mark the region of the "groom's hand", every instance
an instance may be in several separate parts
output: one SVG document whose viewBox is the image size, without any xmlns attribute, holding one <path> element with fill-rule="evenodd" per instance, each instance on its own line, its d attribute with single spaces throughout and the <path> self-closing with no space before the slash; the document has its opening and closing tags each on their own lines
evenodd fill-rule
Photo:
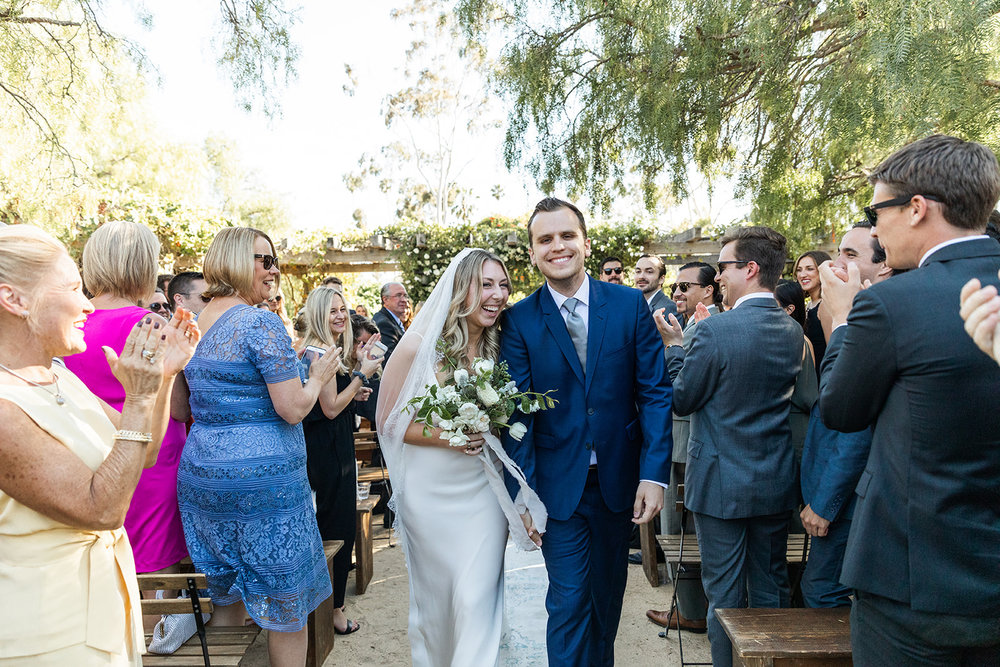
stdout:
<svg viewBox="0 0 1000 667">
<path fill-rule="evenodd" d="M 649 481 L 641 481 L 638 486 L 634 506 L 633 523 L 638 524 L 648 523 L 662 509 L 664 492 L 663 487 Z"/>
</svg>

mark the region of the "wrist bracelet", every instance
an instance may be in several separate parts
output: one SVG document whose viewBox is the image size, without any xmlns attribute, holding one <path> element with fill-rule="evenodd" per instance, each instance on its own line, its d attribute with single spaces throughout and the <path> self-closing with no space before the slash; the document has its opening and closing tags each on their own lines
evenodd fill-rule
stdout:
<svg viewBox="0 0 1000 667">
<path fill-rule="evenodd" d="M 368 377 L 363 373 L 359 371 L 352 371 L 352 375 L 360 378 L 363 386 L 368 387 L 370 383 Z"/>
<path fill-rule="evenodd" d="M 138 442 L 148 443 L 152 441 L 152 433 L 147 433 L 131 430 L 117 430 L 113 437 L 113 441 L 126 440 Z"/>
</svg>

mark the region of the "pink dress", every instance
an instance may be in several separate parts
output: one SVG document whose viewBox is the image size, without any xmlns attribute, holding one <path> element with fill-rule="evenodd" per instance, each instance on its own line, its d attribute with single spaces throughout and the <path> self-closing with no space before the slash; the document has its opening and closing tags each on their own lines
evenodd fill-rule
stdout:
<svg viewBox="0 0 1000 667">
<path fill-rule="evenodd" d="M 177 490 L 177 475 L 181 454 L 186 438 L 186 428 L 182 422 L 171 419 L 155 465 L 143 471 L 126 516 L 124 525 L 133 549 L 136 569 L 139 573 L 156 571 L 177 563 L 188 555 L 178 507 Z M 116 309 L 97 310 L 88 316 L 84 329 L 87 351 L 64 358 L 66 366 L 83 381 L 92 392 L 117 410 L 122 409 L 126 393 L 110 369 L 101 346 L 108 346 L 120 354 L 129 333 L 139 320 L 151 314 L 143 308 L 130 306 Z"/>
</svg>

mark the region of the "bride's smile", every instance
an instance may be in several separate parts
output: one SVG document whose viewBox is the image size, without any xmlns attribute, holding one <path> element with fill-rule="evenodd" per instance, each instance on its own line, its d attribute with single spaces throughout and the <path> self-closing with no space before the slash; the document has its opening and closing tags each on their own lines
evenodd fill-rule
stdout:
<svg viewBox="0 0 1000 667">
<path fill-rule="evenodd" d="M 467 317 L 467 324 L 470 329 L 485 329 L 495 324 L 509 298 L 510 290 L 508 277 L 500 264 L 489 259 L 482 265 L 482 281 L 480 290 L 475 284 L 471 285 L 465 303 L 466 309 L 471 311 Z"/>
</svg>

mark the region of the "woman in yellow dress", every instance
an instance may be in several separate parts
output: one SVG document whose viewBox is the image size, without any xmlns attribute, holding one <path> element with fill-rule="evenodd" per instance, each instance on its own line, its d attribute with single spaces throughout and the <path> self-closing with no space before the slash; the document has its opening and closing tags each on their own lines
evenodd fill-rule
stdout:
<svg viewBox="0 0 1000 667">
<path fill-rule="evenodd" d="M 120 357 L 106 347 L 106 356 L 127 397 L 120 413 L 93 395 L 78 378 L 53 359 L 85 350 L 82 326 L 93 307 L 86 298 L 76 266 L 60 243 L 29 224 L 0 228 L 0 665 L 140 665 L 144 644 L 132 552 L 122 524 L 142 469 L 154 464 L 168 418 L 173 379 L 191 357 L 200 335 L 188 312 L 179 312 L 166 326 L 146 317 L 130 333 Z"/>
</svg>

